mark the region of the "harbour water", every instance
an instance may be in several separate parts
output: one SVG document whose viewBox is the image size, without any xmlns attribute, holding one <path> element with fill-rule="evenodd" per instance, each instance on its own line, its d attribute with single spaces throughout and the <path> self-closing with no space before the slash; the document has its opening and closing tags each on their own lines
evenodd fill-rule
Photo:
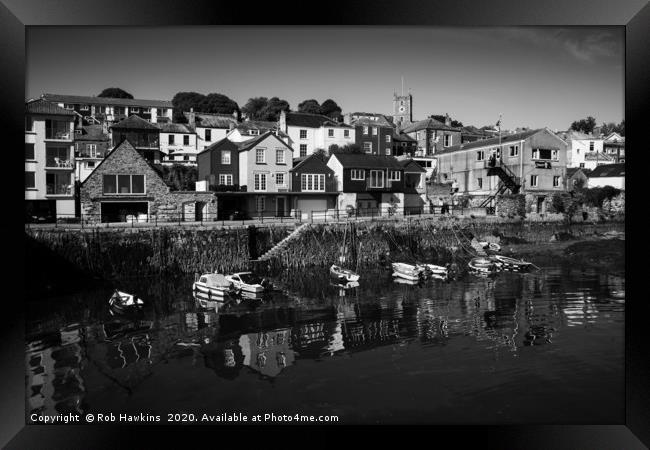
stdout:
<svg viewBox="0 0 650 450">
<path fill-rule="evenodd" d="M 28 303 L 26 347 L 26 411 L 46 414 L 111 412 L 129 414 L 210 413 L 339 415 L 339 423 L 438 423 L 442 424 L 547 423 L 612 423 L 624 421 L 624 339 L 625 277 L 602 269 L 585 269 L 559 263 L 528 274 L 503 273 L 492 279 L 467 275 L 453 282 L 431 281 L 421 286 L 395 282 L 387 269 L 364 271 L 358 287 L 345 288 L 332 283 L 325 268 L 280 273 L 272 281 L 283 290 L 261 301 L 252 299 L 233 307 L 197 302 L 190 288 L 194 277 L 134 279 Z M 137 316 L 112 316 L 107 301 L 115 288 L 141 296 L 147 305 Z"/>
</svg>

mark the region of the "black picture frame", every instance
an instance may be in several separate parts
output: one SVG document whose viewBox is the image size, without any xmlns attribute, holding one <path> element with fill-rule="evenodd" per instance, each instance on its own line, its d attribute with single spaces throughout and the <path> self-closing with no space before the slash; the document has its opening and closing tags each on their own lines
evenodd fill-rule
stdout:
<svg viewBox="0 0 650 450">
<path fill-rule="evenodd" d="M 625 117 L 627 124 L 627 146 L 632 148 L 627 170 L 640 171 L 648 151 L 641 142 L 643 134 L 643 114 L 650 96 L 650 65 L 648 46 L 650 35 L 650 7 L 646 0 L 576 0 L 568 2 L 544 2 L 537 0 L 492 0 L 488 2 L 452 1 L 360 1 L 353 3 L 315 4 L 317 13 L 289 18 L 288 11 L 306 11 L 306 4 L 298 2 L 269 3 L 253 7 L 238 3 L 201 0 L 193 2 L 130 0 L 95 1 L 87 0 L 0 0 L 0 52 L 2 62 L 0 74 L 1 122 L 10 141 L 4 149 L 11 165 L 20 165 L 21 151 L 8 151 L 22 148 L 25 92 L 25 27 L 85 25 L 108 26 L 147 26 L 304 24 L 306 16 L 312 25 L 465 26 L 622 26 L 626 29 Z M 626 415 L 624 423 L 565 426 L 561 425 L 421 427 L 417 430 L 432 446 L 452 439 L 456 448 L 479 444 L 482 448 L 571 449 L 635 449 L 650 446 L 650 373 L 644 337 L 647 294 L 639 290 L 642 265 L 627 264 L 626 343 Z M 203 434 L 214 444 L 222 441 L 219 435 L 227 430 L 212 427 L 126 426 L 63 425 L 53 426 L 25 425 L 24 311 L 20 293 L 22 285 L 14 286 L 14 294 L 6 295 L 0 347 L 3 382 L 0 386 L 0 445 L 7 449 L 46 448 L 149 448 L 155 439 L 167 444 L 186 445 Z M 8 212 L 0 225 L 7 242 L 5 261 L 10 263 L 5 275 L 8 282 L 29 277 L 28 257 L 21 249 L 9 250 L 13 236 L 22 236 L 22 194 L 18 192 L 21 174 L 17 172 L 5 197 Z M 328 438 L 340 442 L 337 429 L 313 431 L 315 427 L 302 427 L 307 439 L 325 442 Z M 402 433 L 393 427 L 365 427 L 358 431 L 362 438 L 386 431 L 392 435 Z M 282 442 L 269 437 L 269 443 L 301 442 L 293 430 L 282 427 L 285 437 Z M 249 442 L 244 428 L 228 435 Z M 628 187 L 633 200 L 641 195 Z"/>
</svg>

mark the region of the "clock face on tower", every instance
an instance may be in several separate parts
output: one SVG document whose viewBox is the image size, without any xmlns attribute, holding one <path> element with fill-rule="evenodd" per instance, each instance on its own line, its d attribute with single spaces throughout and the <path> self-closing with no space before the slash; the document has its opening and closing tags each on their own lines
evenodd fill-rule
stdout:
<svg viewBox="0 0 650 450">
<path fill-rule="evenodd" d="M 404 106 L 400 106 L 399 108 L 399 112 L 403 112 L 402 113 L 405 111 L 405 107 Z"/>
</svg>

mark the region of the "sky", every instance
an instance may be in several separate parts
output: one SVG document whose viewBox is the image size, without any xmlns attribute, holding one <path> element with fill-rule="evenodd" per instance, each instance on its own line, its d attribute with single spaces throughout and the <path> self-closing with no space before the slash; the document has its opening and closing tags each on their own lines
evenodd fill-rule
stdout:
<svg viewBox="0 0 650 450">
<path fill-rule="evenodd" d="M 277 97 L 287 100 L 294 111 L 304 99 L 335 100 L 345 113 L 359 111 L 392 114 L 393 92 L 401 93 L 401 79 L 413 96 L 413 116 L 416 121 L 434 114 L 447 114 L 466 125 L 494 125 L 501 114 L 503 129 L 547 127 L 564 131 L 575 120 L 594 115 L 598 124 L 624 120 L 624 29 L 620 27 L 307 27 L 211 27 L 27 27 L 26 100 L 47 93 L 85 95 L 97 95 L 106 87 L 120 87 L 139 99 L 171 100 L 177 92 L 222 93 L 242 106 L 254 96 Z"/>
</svg>

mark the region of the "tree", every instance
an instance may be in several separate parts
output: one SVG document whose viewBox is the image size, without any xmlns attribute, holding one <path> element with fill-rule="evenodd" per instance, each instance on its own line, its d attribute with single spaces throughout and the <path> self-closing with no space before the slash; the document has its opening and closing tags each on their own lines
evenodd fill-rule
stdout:
<svg viewBox="0 0 650 450">
<path fill-rule="evenodd" d="M 314 150 L 313 155 L 317 158 L 318 158 L 324 162 L 328 161 L 327 160 L 327 151 L 326 153 L 324 149 L 321 148 Z M 329 153 L 332 154 L 332 148 L 336 145 L 331 145 L 329 151 L 330 149 Z M 336 146 L 337 148 L 338 150 L 338 146 Z"/>
<path fill-rule="evenodd" d="M 261 110 L 260 114 L 261 116 L 259 120 L 271 121 L 275 121 L 279 120 L 280 115 L 281 111 L 290 111 L 290 106 L 288 102 L 277 97 L 271 97 L 268 101 L 265 107 Z"/>
<path fill-rule="evenodd" d="M 327 99 L 322 103 L 320 110 L 320 114 L 324 115 L 337 120 L 341 119 L 342 113 L 342 109 L 338 106 L 336 102 L 331 99 Z"/>
<path fill-rule="evenodd" d="M 112 88 L 107 88 L 102 91 L 97 97 L 119 98 L 132 99 L 135 98 L 129 93 L 119 88 L 111 87 Z"/>
<path fill-rule="evenodd" d="M 195 111 L 199 112 L 199 105 L 204 98 L 202 94 L 195 92 L 179 92 L 172 97 L 173 113 L 173 121 L 180 123 L 184 123 L 188 120 L 184 117 L 183 112 L 189 112 L 192 107 Z"/>
<path fill-rule="evenodd" d="M 589 115 L 586 119 L 582 119 L 578 121 L 574 121 L 571 125 L 570 129 L 581 132 L 588 134 L 591 134 L 596 125 L 596 119 Z"/>
<path fill-rule="evenodd" d="M 253 120 L 261 120 L 262 111 L 266 106 L 268 102 L 268 97 L 254 97 L 249 99 L 247 103 L 242 107 L 241 111 L 245 114 L 248 119 Z"/>
<path fill-rule="evenodd" d="M 217 93 L 210 93 L 202 98 L 198 106 L 198 111 L 206 113 L 229 114 L 237 112 L 239 116 L 239 107 L 237 103 L 225 95 Z"/>
<path fill-rule="evenodd" d="M 170 186 L 171 189 L 177 191 L 193 191 L 198 177 L 197 167 L 186 166 L 179 164 L 173 164 L 171 167 L 167 166 L 162 166 L 162 176 L 165 183 Z"/>
<path fill-rule="evenodd" d="M 319 114 L 321 113 L 321 106 L 318 101 L 314 99 L 309 99 L 311 100 L 306 100 L 302 102 L 298 105 L 298 111 L 306 113 Z"/>
<path fill-rule="evenodd" d="M 358 144 L 348 144 L 344 146 L 338 147 L 340 146 L 332 145 L 329 147 L 329 153 L 331 154 L 346 153 L 364 153 L 360 145 Z"/>
</svg>

